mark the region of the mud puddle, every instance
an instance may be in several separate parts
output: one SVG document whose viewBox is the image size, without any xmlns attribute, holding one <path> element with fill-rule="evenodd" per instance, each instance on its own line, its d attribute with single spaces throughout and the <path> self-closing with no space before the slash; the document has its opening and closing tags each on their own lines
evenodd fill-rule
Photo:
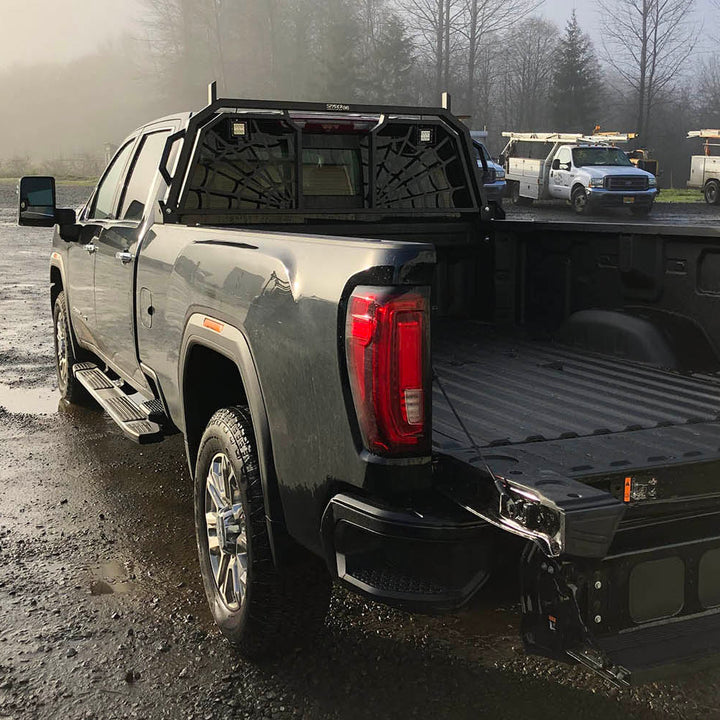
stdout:
<svg viewBox="0 0 720 720">
<path fill-rule="evenodd" d="M 128 561 L 122 562 L 114 560 L 90 568 L 90 576 L 89 591 L 91 595 L 98 596 L 116 594 L 127 594 L 133 590 L 135 576 L 132 562 Z"/>
<path fill-rule="evenodd" d="M 0 406 L 10 413 L 19 414 L 49 415 L 57 412 L 60 399 L 56 389 L 44 387 L 27 389 L 23 387 L 10 387 L 0 382 Z"/>
</svg>

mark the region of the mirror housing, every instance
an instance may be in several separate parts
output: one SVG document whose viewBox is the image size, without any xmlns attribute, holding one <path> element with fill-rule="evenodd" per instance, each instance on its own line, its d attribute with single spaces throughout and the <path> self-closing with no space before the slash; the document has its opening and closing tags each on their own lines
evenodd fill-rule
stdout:
<svg viewBox="0 0 720 720">
<path fill-rule="evenodd" d="M 76 224 L 76 212 L 72 209 L 56 209 L 55 218 L 56 216 L 56 222 L 59 226 L 59 236 L 66 242 L 78 241 L 80 237 L 81 226 Z"/>
<path fill-rule="evenodd" d="M 60 237 L 67 242 L 78 241 L 81 228 L 77 224 L 75 209 L 57 209 L 56 204 L 56 198 L 55 181 L 53 177 L 39 176 L 24 176 L 20 181 L 18 191 L 19 196 L 18 225 L 36 227 L 51 227 L 58 224 Z"/>
<path fill-rule="evenodd" d="M 56 223 L 56 200 L 55 181 L 53 177 L 39 176 L 25 176 L 20 179 L 18 192 L 19 196 L 18 224 L 22 226 L 43 227 L 53 227 Z"/>
<path fill-rule="evenodd" d="M 555 158 L 552 163 L 551 169 L 554 170 L 559 170 L 560 168 L 560 162 L 558 158 Z"/>
</svg>

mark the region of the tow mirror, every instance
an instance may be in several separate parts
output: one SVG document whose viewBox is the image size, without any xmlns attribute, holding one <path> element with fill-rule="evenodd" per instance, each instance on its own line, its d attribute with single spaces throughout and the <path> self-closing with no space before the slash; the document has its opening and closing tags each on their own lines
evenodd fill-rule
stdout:
<svg viewBox="0 0 720 720">
<path fill-rule="evenodd" d="M 552 163 L 552 170 L 559 170 L 560 168 L 560 162 L 558 158 L 555 158 Z"/>
<path fill-rule="evenodd" d="M 19 188 L 19 201 L 18 224 L 22 226 L 51 227 L 56 224 L 56 204 L 55 181 L 53 177 L 37 176 L 27 176 L 20 179 Z"/>
</svg>

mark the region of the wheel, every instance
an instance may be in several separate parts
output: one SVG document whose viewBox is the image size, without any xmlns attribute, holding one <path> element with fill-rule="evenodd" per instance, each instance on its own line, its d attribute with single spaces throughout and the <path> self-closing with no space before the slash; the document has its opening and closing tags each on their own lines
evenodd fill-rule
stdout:
<svg viewBox="0 0 720 720">
<path fill-rule="evenodd" d="M 228 640 L 248 659 L 259 659 L 280 653 L 285 649 L 307 642 L 322 626 L 330 601 L 331 581 L 325 565 L 317 558 L 301 552 L 290 567 L 275 568 L 266 522 L 262 484 L 250 414 L 245 408 L 232 407 L 217 411 L 208 423 L 200 444 L 194 484 L 195 523 L 201 573 L 206 594 L 214 620 Z"/>
<path fill-rule="evenodd" d="M 643 206 L 634 206 L 630 208 L 632 214 L 637 217 L 648 217 L 652 209 L 652 205 L 647 205 Z"/>
<path fill-rule="evenodd" d="M 707 204 L 716 205 L 720 204 L 720 183 L 715 180 L 711 180 L 705 185 L 704 192 L 705 200 Z"/>
<path fill-rule="evenodd" d="M 62 398 L 73 404 L 85 404 L 89 401 L 90 397 L 86 390 L 76 379 L 72 371 L 74 365 L 79 361 L 75 354 L 71 340 L 67 309 L 64 291 L 61 291 L 55 301 L 53 310 L 54 332 L 54 345 L 58 388 Z"/>
<path fill-rule="evenodd" d="M 575 213 L 582 215 L 587 213 L 588 209 L 587 193 L 583 187 L 578 187 L 573 190 L 571 198 L 571 204 Z"/>
</svg>

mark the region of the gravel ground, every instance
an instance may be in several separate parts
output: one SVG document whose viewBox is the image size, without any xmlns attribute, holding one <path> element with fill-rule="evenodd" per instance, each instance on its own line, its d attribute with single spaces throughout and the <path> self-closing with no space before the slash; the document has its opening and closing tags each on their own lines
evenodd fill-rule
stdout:
<svg viewBox="0 0 720 720">
<path fill-rule="evenodd" d="M 667 203 L 657 202 L 648 218 L 636 218 L 628 210 L 621 208 L 613 208 L 578 217 L 567 203 L 556 201 L 534 203 L 531 207 L 515 206 L 506 200 L 504 206 L 508 220 L 563 221 L 571 222 L 636 223 L 659 225 L 696 225 L 720 227 L 720 206 L 711 206 L 704 203 Z"/>
<path fill-rule="evenodd" d="M 311 651 L 297 651 L 277 663 L 259 666 L 242 662 L 216 631 L 208 614 L 196 565 L 190 482 L 179 437 L 143 449 L 125 440 L 100 410 L 61 405 L 55 389 L 47 282 L 51 232 L 13 227 L 13 189 L 0 186 L 0 458 L 0 719 L 156 718 L 221 720 L 225 718 L 559 718 L 720 718 L 720 672 L 708 672 L 678 681 L 618 692 L 583 669 L 525 656 L 518 643 L 513 559 L 468 610 L 442 618 L 412 616 L 368 603 L 337 589 L 324 632 Z M 78 205 L 87 188 L 60 188 L 60 203 Z"/>
</svg>

